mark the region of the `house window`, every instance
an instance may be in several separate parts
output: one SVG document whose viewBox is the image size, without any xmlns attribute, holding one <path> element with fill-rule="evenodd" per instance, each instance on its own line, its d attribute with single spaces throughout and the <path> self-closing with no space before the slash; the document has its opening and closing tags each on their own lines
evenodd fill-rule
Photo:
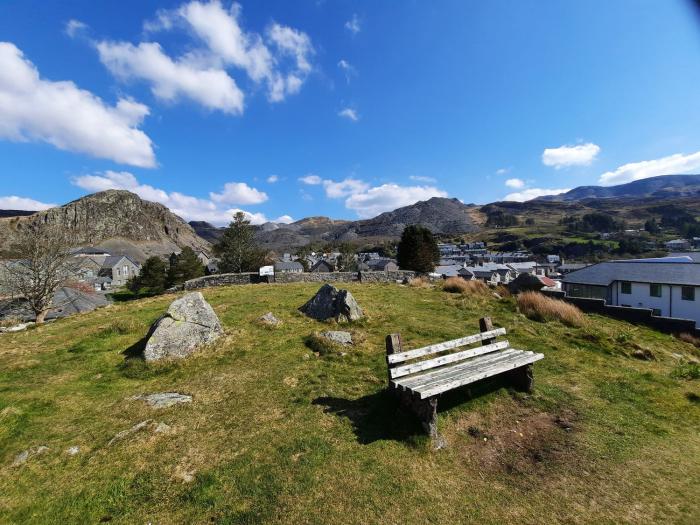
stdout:
<svg viewBox="0 0 700 525">
<path fill-rule="evenodd" d="M 620 284 L 620 292 L 623 294 L 630 294 L 632 293 L 631 286 L 631 282 L 626 281 L 622 281 Z"/>
<path fill-rule="evenodd" d="M 128 270 L 128 266 L 124 264 L 123 269 L 124 276 L 128 276 L 129 272 Z"/>
<path fill-rule="evenodd" d="M 694 301 L 695 299 L 695 287 L 689 286 L 684 286 L 680 289 L 682 290 L 681 297 L 682 295 L 682 300 L 690 301 Z"/>
<path fill-rule="evenodd" d="M 656 283 L 651 283 L 650 286 L 650 296 L 653 297 L 662 297 L 662 288 L 660 284 Z"/>
</svg>

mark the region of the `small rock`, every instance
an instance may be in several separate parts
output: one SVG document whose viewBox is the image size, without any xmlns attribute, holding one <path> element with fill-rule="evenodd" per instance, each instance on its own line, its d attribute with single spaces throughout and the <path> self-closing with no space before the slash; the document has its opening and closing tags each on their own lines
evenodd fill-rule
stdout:
<svg viewBox="0 0 700 525">
<path fill-rule="evenodd" d="M 192 396 L 175 392 L 166 392 L 164 393 L 143 394 L 132 397 L 133 400 L 141 400 L 147 403 L 150 407 L 158 409 L 172 406 L 178 404 L 192 402 Z"/>
<path fill-rule="evenodd" d="M 142 430 L 146 429 L 152 426 L 154 422 L 152 419 L 148 419 L 141 422 L 128 429 L 122 431 L 118 433 L 108 442 L 108 447 L 119 441 Z"/>
<path fill-rule="evenodd" d="M 80 451 L 80 447 L 78 446 L 72 446 L 67 449 L 66 448 L 66 453 L 71 456 L 77 455 Z"/>
<path fill-rule="evenodd" d="M 333 342 L 344 345 L 349 345 L 353 344 L 352 337 L 351 333 L 343 331 L 325 331 L 320 333 L 320 336 L 325 338 Z"/>
<path fill-rule="evenodd" d="M 156 427 L 154 431 L 156 433 L 162 433 L 166 434 L 171 432 L 172 428 L 171 426 L 163 422 L 159 422 Z"/>
<path fill-rule="evenodd" d="M 646 349 L 636 349 L 632 354 L 632 356 L 636 358 L 641 360 L 645 360 L 649 361 L 654 359 L 654 355 L 650 350 Z"/>
<path fill-rule="evenodd" d="M 12 464 L 13 467 L 17 467 L 22 465 L 28 461 L 32 457 L 40 455 L 49 450 L 49 447 L 41 445 L 23 451 L 16 455 Z"/>
<path fill-rule="evenodd" d="M 281 324 L 281 321 L 275 317 L 272 313 L 273 312 L 267 312 L 267 313 L 258 318 L 258 322 L 271 326 L 277 326 Z"/>
</svg>

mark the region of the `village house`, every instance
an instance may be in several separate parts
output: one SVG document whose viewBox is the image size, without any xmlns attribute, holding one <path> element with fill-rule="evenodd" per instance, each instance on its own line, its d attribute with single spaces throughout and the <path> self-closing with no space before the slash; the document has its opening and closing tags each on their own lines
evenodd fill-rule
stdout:
<svg viewBox="0 0 700 525">
<path fill-rule="evenodd" d="M 666 242 L 664 245 L 666 249 L 671 252 L 683 251 L 691 249 L 691 242 L 685 239 L 676 239 Z"/>
<path fill-rule="evenodd" d="M 655 315 L 700 321 L 700 308 L 697 301 L 700 301 L 700 263 L 695 262 L 689 257 L 667 257 L 665 258 L 602 262 L 568 274 L 562 279 L 562 287 L 567 296 L 574 297 L 604 299 L 608 305 L 643 308 L 651 309 Z"/>
<path fill-rule="evenodd" d="M 111 285 L 117 287 L 126 285 L 127 281 L 140 273 L 141 266 L 126 255 L 118 255 L 105 258 L 99 273 L 100 276 L 108 277 L 112 280 Z"/>
<path fill-rule="evenodd" d="M 334 272 L 335 268 L 332 263 L 325 259 L 319 259 L 309 270 L 309 272 L 316 273 L 325 273 Z"/>
<path fill-rule="evenodd" d="M 372 259 L 365 262 L 366 265 L 370 271 L 397 271 L 399 268 L 395 260 L 389 259 Z"/>
<path fill-rule="evenodd" d="M 302 263 L 295 261 L 278 261 L 274 263 L 274 273 L 303 273 L 304 269 Z"/>
</svg>

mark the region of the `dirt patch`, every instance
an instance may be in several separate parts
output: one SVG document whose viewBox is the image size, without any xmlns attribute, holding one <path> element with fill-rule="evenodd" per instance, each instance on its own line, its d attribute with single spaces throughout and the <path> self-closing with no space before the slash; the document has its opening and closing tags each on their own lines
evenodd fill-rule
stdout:
<svg viewBox="0 0 700 525">
<path fill-rule="evenodd" d="M 480 470 L 493 472 L 502 471 L 511 474 L 530 474 L 539 472 L 543 473 L 553 466 L 566 461 L 572 456 L 575 433 L 580 431 L 578 416 L 573 412 L 567 410 L 553 414 L 518 405 L 514 402 L 498 410 L 492 410 L 489 414 L 471 413 L 460 418 L 451 432 L 455 435 L 450 440 L 469 463 Z"/>
</svg>

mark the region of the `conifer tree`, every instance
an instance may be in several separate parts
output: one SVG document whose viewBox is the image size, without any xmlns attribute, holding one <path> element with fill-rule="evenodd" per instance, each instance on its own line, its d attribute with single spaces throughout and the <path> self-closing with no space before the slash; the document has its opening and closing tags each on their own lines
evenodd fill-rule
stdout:
<svg viewBox="0 0 700 525">
<path fill-rule="evenodd" d="M 440 258 L 440 255 L 437 243 L 431 231 L 423 226 L 416 225 L 406 226 L 402 234 L 401 240 L 398 246 L 397 259 L 400 268 L 406 270 L 411 270 L 422 273 L 428 273 L 433 271 Z"/>
</svg>

